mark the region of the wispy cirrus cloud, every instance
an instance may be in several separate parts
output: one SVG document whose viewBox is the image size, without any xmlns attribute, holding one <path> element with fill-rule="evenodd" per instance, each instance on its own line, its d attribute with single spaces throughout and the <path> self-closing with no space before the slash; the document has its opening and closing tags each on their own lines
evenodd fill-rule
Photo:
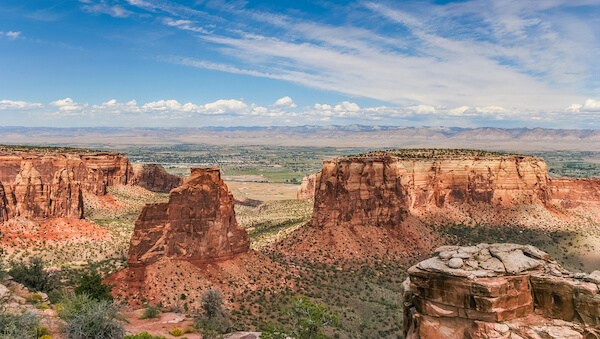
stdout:
<svg viewBox="0 0 600 339">
<path fill-rule="evenodd" d="M 218 3 L 220 11 L 225 14 L 211 23 L 217 27 L 209 33 L 201 32 L 202 28 L 181 17 L 192 15 L 193 8 L 186 10 L 167 1 L 146 0 L 137 7 L 162 11 L 173 16 L 164 21 L 167 25 L 191 32 L 197 38 L 208 43 L 233 62 L 219 62 L 193 57 L 170 57 L 170 61 L 196 67 L 289 81 L 315 88 L 333 90 L 350 95 L 368 97 L 406 106 L 422 104 L 428 105 L 484 107 L 505 106 L 525 111 L 561 109 L 571 102 L 586 99 L 581 93 L 594 93 L 587 76 L 597 68 L 595 61 L 600 55 L 597 48 L 590 47 L 598 44 L 598 29 L 562 10 L 584 6 L 600 6 L 599 2 L 590 0 L 580 3 L 558 0 L 541 4 L 534 0 L 516 1 L 474 0 L 444 5 L 429 4 L 396 6 L 373 1 L 361 2 L 351 14 L 353 18 L 380 17 L 382 29 L 360 26 L 360 20 L 355 20 L 356 24 L 333 25 L 284 14 L 247 9 L 244 4 Z"/>
</svg>

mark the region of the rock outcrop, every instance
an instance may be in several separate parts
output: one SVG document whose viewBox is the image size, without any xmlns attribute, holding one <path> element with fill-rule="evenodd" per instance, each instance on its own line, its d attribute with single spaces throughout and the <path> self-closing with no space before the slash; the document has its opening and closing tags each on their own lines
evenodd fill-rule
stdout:
<svg viewBox="0 0 600 339">
<path fill-rule="evenodd" d="M 0 181 L 5 185 L 14 183 L 21 170 L 23 162 L 29 162 L 39 175 L 39 179 L 44 183 L 52 183 L 56 172 L 66 169 L 75 181 L 80 182 L 84 192 L 99 195 L 105 195 L 107 186 L 127 184 L 132 180 L 133 172 L 132 167 L 127 158 L 121 153 L 100 152 L 79 154 L 75 153 L 0 153 Z"/>
<path fill-rule="evenodd" d="M 506 244 L 481 244 L 467 247 L 445 246 L 437 249 L 434 257 L 419 263 L 408 270 L 409 277 L 404 284 L 404 331 L 407 339 L 430 338 L 600 338 L 600 296 L 599 292 L 600 270 L 588 275 L 581 273 L 574 274 L 565 270 L 544 252 L 530 245 Z"/>
<path fill-rule="evenodd" d="M 147 265 L 165 258 L 184 260 L 199 264 L 231 259 L 237 254 L 248 252 L 249 248 L 249 239 L 245 230 L 238 226 L 235 216 L 234 207 L 234 198 L 221 178 L 219 167 L 207 167 L 205 168 L 192 168 L 190 177 L 185 181 L 184 185 L 171 191 L 168 203 L 157 203 L 148 205 L 143 209 L 136 222 L 134 232 L 130 244 L 128 259 L 130 267 Z"/>
<path fill-rule="evenodd" d="M 297 192 L 297 199 L 308 199 L 314 197 L 316 190 L 318 182 L 319 183 L 321 175 L 321 172 L 320 172 L 307 175 L 303 178 L 300 186 Z"/>
<path fill-rule="evenodd" d="M 551 178 L 550 182 L 549 197 L 553 203 L 560 205 L 565 208 L 573 208 L 586 205 L 590 203 L 595 204 L 600 204 L 600 179 L 572 178 Z"/>
<path fill-rule="evenodd" d="M 96 152 L 83 152 L 76 153 L 26 152 L 8 152 L 0 153 L 0 221 L 5 221 L 11 218 L 20 216 L 37 219 L 44 218 L 83 218 L 83 194 L 106 195 L 108 186 L 134 184 L 156 191 L 167 192 L 182 184 L 183 178 L 168 174 L 160 165 L 131 165 L 126 157 L 120 153 Z"/>
<path fill-rule="evenodd" d="M 179 176 L 170 174 L 164 170 L 162 166 L 155 164 L 132 164 L 133 174 L 132 184 L 141 186 L 151 191 L 165 192 L 169 192 L 173 189 L 183 185 L 183 178 Z"/>
<path fill-rule="evenodd" d="M 21 216 L 35 219 L 64 217 L 79 219 L 83 217 L 83 197 L 80 183 L 73 180 L 73 176 L 65 168 L 56 172 L 52 181 L 46 184 L 42 181 L 42 177 L 31 161 L 22 161 L 21 169 L 15 178 L 13 185 L 4 185 L 0 191 L 0 221 L 5 221 L 11 218 Z"/>
<path fill-rule="evenodd" d="M 451 204 L 490 204 L 498 206 L 512 206 L 520 204 L 549 204 L 549 179 L 545 162 L 542 158 L 495 154 L 480 156 L 461 154 L 454 156 L 423 158 L 409 157 L 397 155 L 393 152 L 376 152 L 361 156 L 342 157 L 324 163 L 316 190 L 312 225 L 320 227 L 334 226 L 339 224 L 385 226 L 398 225 L 408 213 L 422 211 L 432 208 L 442 208 Z"/>
</svg>

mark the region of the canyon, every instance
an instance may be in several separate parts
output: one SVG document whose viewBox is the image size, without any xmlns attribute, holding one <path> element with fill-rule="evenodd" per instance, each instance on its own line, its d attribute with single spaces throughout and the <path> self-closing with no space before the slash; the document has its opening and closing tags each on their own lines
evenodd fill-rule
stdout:
<svg viewBox="0 0 600 339">
<path fill-rule="evenodd" d="M 524 338 L 600 338 L 600 296 L 599 291 L 600 271 L 595 271 L 590 274 L 570 272 L 564 269 L 546 253 L 530 245 L 503 244 L 482 244 L 466 247 L 446 246 L 435 249 L 435 256 L 411 267 L 408 271 L 409 276 L 404 283 L 404 331 L 406 339 L 433 338 Z"/>
</svg>

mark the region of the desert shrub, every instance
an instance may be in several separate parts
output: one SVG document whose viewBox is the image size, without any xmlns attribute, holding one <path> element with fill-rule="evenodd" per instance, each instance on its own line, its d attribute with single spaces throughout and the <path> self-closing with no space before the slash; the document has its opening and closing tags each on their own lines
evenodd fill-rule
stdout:
<svg viewBox="0 0 600 339">
<path fill-rule="evenodd" d="M 201 307 L 204 313 L 197 318 L 196 326 L 204 339 L 222 338 L 222 334 L 226 333 L 231 329 L 230 312 L 223 307 L 223 296 L 220 290 L 216 289 L 212 289 L 203 293 L 201 297 Z"/>
<path fill-rule="evenodd" d="M 40 294 L 36 293 L 34 293 L 31 297 L 31 301 L 34 302 L 41 302 L 43 298 L 42 297 Z"/>
<path fill-rule="evenodd" d="M 68 294 L 57 307 L 57 313 L 62 319 L 66 321 L 63 331 L 67 339 L 122 339 L 125 333 L 123 326 L 124 319 L 120 312 L 120 308 L 111 301 L 105 300 L 97 301 L 84 294 Z"/>
<path fill-rule="evenodd" d="M 161 312 L 160 308 L 157 306 L 150 306 L 148 305 L 144 308 L 142 316 L 141 315 L 140 319 L 145 319 L 158 318 Z"/>
<path fill-rule="evenodd" d="M 184 333 L 184 331 L 178 328 L 174 328 L 170 333 L 172 335 L 176 337 L 182 336 Z"/>
<path fill-rule="evenodd" d="M 39 323 L 39 319 L 35 314 L 31 313 L 19 314 L 21 315 L 12 314 L 2 311 L 0 314 L 0 339 L 37 339 L 39 336 L 36 330 Z"/>
<path fill-rule="evenodd" d="M 77 294 L 86 294 L 93 299 L 98 300 L 98 301 L 103 300 L 112 301 L 113 299 L 111 294 L 112 286 L 102 284 L 102 277 L 96 272 L 92 272 L 92 273 L 84 275 L 81 278 L 78 286 L 73 290 Z"/>
<path fill-rule="evenodd" d="M 37 339 L 52 339 L 52 338 L 51 336 L 46 334 L 47 335 L 43 335 Z"/>
<path fill-rule="evenodd" d="M 37 257 L 30 257 L 27 261 L 15 262 L 13 263 L 11 268 L 8 273 L 12 276 L 14 280 L 22 284 L 31 290 L 45 292 L 47 293 L 53 290 L 57 287 L 59 280 L 55 274 L 48 272 L 44 270 L 44 263 L 42 259 Z"/>
<path fill-rule="evenodd" d="M 313 303 L 310 299 L 304 296 L 297 296 L 290 299 L 290 305 L 286 312 L 292 325 L 290 336 L 299 339 L 314 339 L 329 338 L 320 331 L 323 326 L 333 325 L 337 325 L 339 321 L 337 314 L 332 313 L 325 305 L 317 303 Z"/>
</svg>

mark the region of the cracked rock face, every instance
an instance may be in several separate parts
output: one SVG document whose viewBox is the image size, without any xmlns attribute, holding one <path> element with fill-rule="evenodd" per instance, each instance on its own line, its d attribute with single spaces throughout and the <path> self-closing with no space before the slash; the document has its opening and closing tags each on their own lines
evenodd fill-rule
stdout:
<svg viewBox="0 0 600 339">
<path fill-rule="evenodd" d="M 233 196 L 221 178 L 219 167 L 206 167 L 204 168 L 192 168 L 190 176 L 182 186 L 171 191 L 168 203 L 158 203 L 146 205 L 137 219 L 129 250 L 128 260 L 129 266 L 138 266 L 150 264 L 164 258 L 177 259 L 189 261 L 196 263 L 210 263 L 215 261 L 231 259 L 237 254 L 249 251 L 249 239 L 245 230 L 238 225 L 235 217 Z"/>
<path fill-rule="evenodd" d="M 436 249 L 436 255 L 410 268 L 405 287 L 405 333 L 407 339 L 426 338 L 600 338 L 600 297 L 598 287 L 600 272 L 596 271 L 591 274 L 574 274 L 565 270 L 544 252 L 530 245 L 508 244 L 481 244 L 467 247 L 445 246 Z"/>
</svg>

